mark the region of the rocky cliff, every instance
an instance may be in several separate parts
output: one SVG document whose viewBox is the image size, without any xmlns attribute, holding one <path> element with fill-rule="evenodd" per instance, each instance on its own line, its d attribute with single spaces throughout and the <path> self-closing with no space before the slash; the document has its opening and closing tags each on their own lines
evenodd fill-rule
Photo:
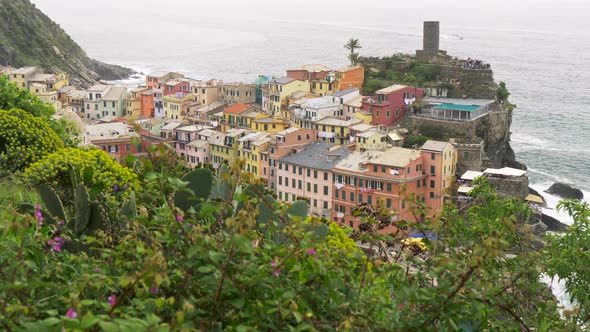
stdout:
<svg viewBox="0 0 590 332">
<path fill-rule="evenodd" d="M 67 71 L 71 77 L 72 84 L 80 86 L 88 86 L 100 80 L 113 80 L 127 78 L 135 72 L 131 69 L 105 63 L 89 58 L 81 47 L 75 42 L 70 37 L 62 28 L 37 8 L 28 0 L 0 0 L 0 65 L 9 65 L 14 67 L 31 66 L 37 66 L 42 67 L 49 72 Z"/>
</svg>

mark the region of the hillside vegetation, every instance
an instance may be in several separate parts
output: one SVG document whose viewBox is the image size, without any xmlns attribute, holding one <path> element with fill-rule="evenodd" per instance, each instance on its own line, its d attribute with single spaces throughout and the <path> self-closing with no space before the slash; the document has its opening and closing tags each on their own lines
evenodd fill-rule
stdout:
<svg viewBox="0 0 590 332">
<path fill-rule="evenodd" d="M 39 66 L 50 72 L 65 71 L 69 73 L 75 85 L 88 85 L 100 79 L 109 80 L 122 79 L 131 75 L 133 70 L 119 66 L 106 64 L 88 57 L 83 49 L 58 25 L 28 0 L 0 0 L 0 65 L 9 65 L 14 67 L 33 66 Z"/>
</svg>

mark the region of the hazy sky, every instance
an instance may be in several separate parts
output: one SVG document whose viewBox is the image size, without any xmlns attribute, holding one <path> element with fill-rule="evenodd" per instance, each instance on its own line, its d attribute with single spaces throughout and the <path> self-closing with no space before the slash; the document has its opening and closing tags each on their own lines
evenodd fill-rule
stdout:
<svg viewBox="0 0 590 332">
<path fill-rule="evenodd" d="M 402 25 L 425 20 L 439 20 L 450 26 L 455 25 L 491 26 L 496 25 L 511 28 L 520 28 L 533 25 L 535 30 L 558 29 L 563 26 L 576 26 L 588 33 L 590 29 L 588 17 L 590 10 L 590 1 L 586 0 L 448 0 L 417 0 L 401 3 L 397 1 L 379 0 L 322 0 L 318 1 L 302 0 L 279 1 L 275 0 L 234 0 L 212 1 L 178 0 L 173 1 L 147 0 L 33 0 L 42 10 L 59 23 L 67 26 L 69 20 L 85 20 L 86 24 L 108 24 L 111 19 L 126 19 L 140 8 L 142 16 L 149 12 L 154 19 L 172 18 L 185 19 L 197 19 L 201 17 L 219 17 L 243 19 L 284 20 L 294 19 L 301 21 L 325 22 L 326 23 L 347 21 L 354 24 L 359 15 L 373 18 L 376 24 Z"/>
</svg>

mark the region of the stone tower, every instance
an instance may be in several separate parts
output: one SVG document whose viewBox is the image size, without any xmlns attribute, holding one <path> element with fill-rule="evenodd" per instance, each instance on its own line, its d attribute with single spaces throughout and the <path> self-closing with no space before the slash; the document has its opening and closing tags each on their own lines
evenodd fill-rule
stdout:
<svg viewBox="0 0 590 332">
<path fill-rule="evenodd" d="M 440 36 L 439 21 L 425 21 L 423 28 L 423 55 L 437 55 L 439 51 L 439 40 Z"/>
</svg>

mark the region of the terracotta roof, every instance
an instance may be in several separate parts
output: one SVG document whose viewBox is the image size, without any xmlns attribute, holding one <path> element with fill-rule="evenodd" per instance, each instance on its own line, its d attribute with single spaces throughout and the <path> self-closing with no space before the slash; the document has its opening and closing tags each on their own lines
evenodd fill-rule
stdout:
<svg viewBox="0 0 590 332">
<path fill-rule="evenodd" d="M 232 114 L 241 114 L 250 109 L 251 107 L 250 105 L 246 105 L 241 103 L 237 103 L 233 105 L 224 109 L 223 113 Z"/>
</svg>

